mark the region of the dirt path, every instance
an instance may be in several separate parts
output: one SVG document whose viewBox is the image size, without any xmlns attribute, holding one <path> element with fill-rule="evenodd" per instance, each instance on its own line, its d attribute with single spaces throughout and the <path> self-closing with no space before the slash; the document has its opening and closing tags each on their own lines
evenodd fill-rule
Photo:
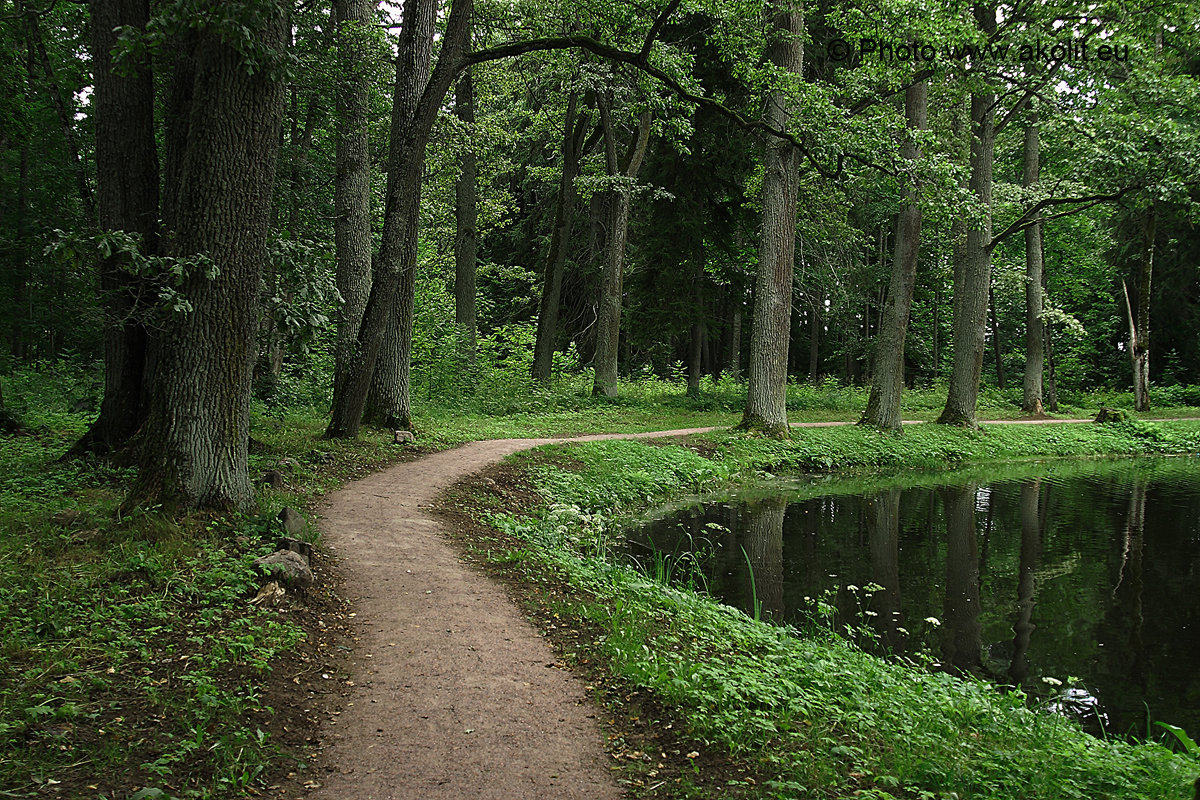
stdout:
<svg viewBox="0 0 1200 800">
<path fill-rule="evenodd" d="M 322 760 L 336 766 L 311 797 L 363 800 L 443 798 L 501 800 L 524 798 L 616 798 L 622 796 L 606 762 L 604 738 L 581 683 L 556 665 L 556 656 L 507 598 L 503 589 L 461 562 L 440 531 L 440 524 L 425 510 L 439 491 L 513 452 L 561 440 L 525 439 L 478 442 L 395 466 L 352 483 L 331 497 L 320 524 L 326 541 L 339 556 L 361 632 L 356 655 L 366 666 L 352 701 L 323 735 L 328 745 Z M 642 437 L 683 435 L 707 428 L 638 435 Z M 619 437 L 597 435 L 571 438 L 576 441 Z"/>
<path fill-rule="evenodd" d="M 393 467 L 350 484 L 331 497 L 320 524 L 326 541 L 339 556 L 361 632 L 355 657 L 363 668 L 360 683 L 343 713 L 322 733 L 327 746 L 323 761 L 335 767 L 311 797 L 325 799 L 450 798 L 492 800 L 541 797 L 601 800 L 622 795 L 604 757 L 603 735 L 581 683 L 558 666 L 554 652 L 508 600 L 502 588 L 460 562 L 428 509 L 437 493 L 511 453 L 548 443 L 620 438 L 654 438 L 712 431 L 713 427 L 637 434 L 600 434 L 557 439 L 517 439 L 476 442 Z M 793 427 L 827 427 L 850 423 L 797 423 Z M 1082 422 L 1087 420 L 1030 420 L 1034 422 Z"/>
</svg>

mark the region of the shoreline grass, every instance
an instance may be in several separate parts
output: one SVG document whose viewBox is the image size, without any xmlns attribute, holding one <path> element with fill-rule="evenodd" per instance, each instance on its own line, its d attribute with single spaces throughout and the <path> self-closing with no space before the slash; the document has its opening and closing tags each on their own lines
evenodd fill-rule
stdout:
<svg viewBox="0 0 1200 800">
<path fill-rule="evenodd" d="M 753 773 L 770 776 L 766 784 L 730 778 L 729 790 L 746 797 L 959 798 L 1060 798 L 1178 800 L 1190 798 L 1200 762 L 1159 745 L 1097 740 L 1066 719 L 1028 706 L 1021 692 L 1000 693 L 988 684 L 883 661 L 832 635 L 811 635 L 760 623 L 701 594 L 669 587 L 605 557 L 625 520 L 668 498 L 752 482 L 764 469 L 779 470 L 818 463 L 826 470 L 925 469 L 948 465 L 972 469 L 999 459 L 1019 463 L 1038 457 L 1060 457 L 1069 449 L 1089 456 L 1195 454 L 1200 443 L 1200 423 L 1173 422 L 1004 428 L 1001 435 L 933 427 L 915 437 L 887 435 L 859 428 L 814 429 L 786 443 L 720 433 L 694 437 L 692 448 L 660 442 L 615 441 L 553 446 L 512 457 L 510 464 L 544 500 L 540 507 L 519 509 L 479 500 L 478 514 L 512 543 L 491 557 L 525 565 L 524 578 L 534 592 L 543 591 L 563 625 L 600 631 L 592 642 L 575 650 L 614 678 L 647 693 L 685 720 L 691 735 Z M 684 781 L 669 796 L 699 797 L 697 782 Z"/>
</svg>

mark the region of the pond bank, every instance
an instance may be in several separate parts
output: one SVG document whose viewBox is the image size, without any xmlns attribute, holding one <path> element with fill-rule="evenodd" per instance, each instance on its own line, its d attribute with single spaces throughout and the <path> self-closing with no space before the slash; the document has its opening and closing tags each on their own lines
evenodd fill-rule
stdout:
<svg viewBox="0 0 1200 800">
<path fill-rule="evenodd" d="M 613 706 L 617 723 L 631 695 L 636 715 L 661 719 L 682 757 L 628 760 L 636 768 L 628 783 L 634 796 L 709 796 L 718 790 L 734 796 L 875 797 L 1186 798 L 1200 764 L 1161 747 L 1094 739 L 1060 717 L 1027 708 L 1020 694 L 1001 695 L 986 685 L 881 661 L 818 631 L 802 637 L 755 621 L 700 595 L 663 586 L 602 558 L 623 519 L 667 498 L 749 481 L 767 472 L 808 469 L 899 470 L 1054 457 L 1125 455 L 1182 455 L 1200 451 L 1200 425 L 1188 422 L 1110 425 L 993 426 L 985 434 L 918 425 L 899 437 L 859 428 L 809 430 L 784 443 L 718 433 L 693 438 L 687 446 L 610 441 L 518 456 L 490 480 L 460 487 L 452 499 L 491 526 L 470 532 L 463 546 L 517 582 L 514 590 L 535 607 L 565 661 L 579 665 Z M 643 723 L 626 726 L 636 752 L 665 751 Z"/>
</svg>

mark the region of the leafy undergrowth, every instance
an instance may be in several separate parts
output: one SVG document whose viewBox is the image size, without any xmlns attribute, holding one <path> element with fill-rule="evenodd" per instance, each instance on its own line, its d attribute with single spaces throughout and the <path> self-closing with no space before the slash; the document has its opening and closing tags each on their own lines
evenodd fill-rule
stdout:
<svg viewBox="0 0 1200 800">
<path fill-rule="evenodd" d="M 691 769 L 662 770 L 654 757 L 628 782 L 635 795 L 697 797 L 732 791 L 738 796 L 837 798 L 992 798 L 996 800 L 1060 798 L 1173 800 L 1189 797 L 1200 762 L 1157 745 L 1095 739 L 1065 718 L 1031 706 L 1019 692 L 1001 693 L 985 683 L 883 661 L 828 633 L 806 633 L 762 623 L 702 595 L 669 587 L 605 558 L 622 517 L 669 496 L 722 485 L 738 475 L 733 454 L 761 453 L 757 443 L 721 438 L 711 462 L 692 448 L 614 441 L 569 447 L 570 469 L 559 469 L 552 451 L 517 458 L 494 488 L 482 483 L 461 497 L 492 525 L 492 534 L 477 534 L 471 546 L 477 555 L 518 574 L 525 591 L 539 595 L 546 627 L 572 631 L 554 638 L 565 658 L 593 670 L 593 685 L 610 685 L 609 697 L 639 693 L 685 730 L 677 734 L 696 744 Z M 1101 430 L 1082 442 L 1098 455 L 1106 442 L 1119 448 L 1148 436 L 1143 428 L 1114 434 Z M 965 447 L 978 434 L 937 428 L 921 446 Z M 1006 448 L 1056 445 L 1053 429 L 1009 439 Z M 1171 440 L 1170 450 L 1194 439 L 1197 426 L 1174 426 L 1151 441 Z M 854 438 L 825 440 L 836 463 L 861 464 L 853 452 L 840 453 L 834 445 L 856 447 Z"/>
<path fill-rule="evenodd" d="M 319 440 L 323 422 L 319 417 L 256 418 L 252 434 L 252 471 L 278 470 L 284 475 L 284 489 L 260 488 L 258 512 L 246 515 L 195 514 L 173 519 L 147 507 L 122 516 L 118 510 L 135 472 L 96 461 L 56 462 L 86 426 L 86 417 L 60 408 L 49 398 L 23 416 L 30 433 L 0 437 L 0 722 L 0 784 L 6 797 L 54 796 L 80 798 L 227 797 L 259 792 L 291 771 L 302 776 L 311 744 L 305 741 L 344 683 L 349 612 L 321 555 L 313 561 L 319 584 L 304 597 L 291 597 L 278 607 L 260 608 L 249 603 L 264 580 L 252 560 L 275 549 L 280 532 L 273 518 L 283 505 L 301 508 L 348 478 L 420 452 L 375 432 L 354 443 Z"/>
</svg>

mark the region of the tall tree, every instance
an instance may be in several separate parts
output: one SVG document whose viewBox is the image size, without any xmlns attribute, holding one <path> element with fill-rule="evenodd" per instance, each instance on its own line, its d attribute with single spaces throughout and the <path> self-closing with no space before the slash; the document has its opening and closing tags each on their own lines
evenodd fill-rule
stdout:
<svg viewBox="0 0 1200 800">
<path fill-rule="evenodd" d="M 214 3 L 209 14 L 188 19 L 184 31 L 169 42 L 176 57 L 167 120 L 167 154 L 164 217 L 168 254 L 188 270 L 183 290 L 192 310 L 175 315 L 154 340 L 154 364 L 147 420 L 137 435 L 140 470 L 133 498 L 154 498 L 168 507 L 247 508 L 254 497 L 247 471 L 250 394 L 258 316 L 258 300 L 283 112 L 282 73 L 287 26 L 281 7 L 257 2 L 244 10 Z M 234 20 L 248 32 L 247 40 L 231 38 L 226 29 Z M 245 10 L 253 23 L 236 17 Z"/>
<path fill-rule="evenodd" d="M 1132 366 L 1135 407 L 1137 411 L 1148 411 L 1150 407 L 1149 385 L 1150 381 L 1150 322 L 1151 290 L 1157 233 L 1157 204 L 1152 200 L 1144 216 L 1142 226 L 1143 245 L 1139 267 L 1136 317 L 1130 302 L 1129 291 L 1125 288 L 1125 299 L 1128 315 L 1129 336 L 1128 347 Z"/>
<path fill-rule="evenodd" d="M 876 343 L 868 404 L 860 422 L 888 430 L 901 430 L 901 396 L 904 383 L 904 352 L 908 325 L 916 282 L 922 213 L 915 186 L 909 185 L 902 190 L 905 202 L 897 217 L 891 281 Z M 909 86 L 905 93 L 906 122 L 909 129 L 919 131 L 927 126 L 928 84 L 921 80 Z M 912 163 L 920 158 L 920 148 L 911 138 L 903 143 L 901 156 Z"/>
<path fill-rule="evenodd" d="M 954 271 L 953 336 L 954 347 L 953 365 L 947 399 L 938 423 L 975 427 L 983 356 L 986 343 L 986 321 L 991 275 L 993 174 L 996 130 L 995 119 L 996 96 L 993 87 L 985 81 L 971 94 L 971 174 L 969 186 L 981 209 L 979 218 L 969 222 L 961 261 L 955 260 Z M 980 2 L 974 6 L 974 16 L 981 30 L 990 38 L 996 34 L 996 9 Z"/>
<path fill-rule="evenodd" d="M 575 180 L 578 176 L 584 141 L 590 122 L 586 115 L 578 113 L 578 97 L 572 92 L 568 96 L 564 122 L 562 145 L 562 170 L 555 208 L 549 247 L 546 257 L 541 290 L 532 374 L 535 379 L 544 383 L 550 380 L 557 333 L 562 284 L 577 195 Z"/>
<path fill-rule="evenodd" d="M 400 128 L 393 130 L 392 154 L 396 153 L 396 135 L 403 143 L 404 173 L 393 173 L 394 164 L 389 164 L 387 198 L 404 197 L 403 232 L 398 243 L 400 265 L 396 295 L 391 300 L 391 310 L 383 330 L 378 354 L 371 379 L 366 411 L 371 420 L 389 429 L 412 428 L 410 372 L 417 275 L 418 233 L 425 150 L 429 132 L 418 130 L 418 111 L 430 77 L 436 2 L 420 0 L 405 8 L 397 65 L 393 121 Z M 397 180 L 411 180 L 412 184 L 401 188 L 394 185 Z M 386 269 L 382 250 L 376 271 Z M 448 91 L 448 86 L 441 91 L 438 104 Z M 374 282 L 377 286 L 382 277 L 377 275 Z"/>
<path fill-rule="evenodd" d="M 596 350 L 594 360 L 595 374 L 592 394 L 615 398 L 618 391 L 618 355 L 622 302 L 622 287 L 631 199 L 632 184 L 641 168 L 650 134 L 651 114 L 647 110 L 640 115 L 637 128 L 623 162 L 618 161 L 616 139 L 611 110 L 612 94 L 600 92 L 597 96 L 605 149 L 605 160 L 608 177 L 614 182 L 607 205 L 607 236 L 598 310 Z"/>
<path fill-rule="evenodd" d="M 755 287 L 752 333 L 746 404 L 741 427 L 784 438 L 789 436 L 786 408 L 787 357 L 790 333 L 797 205 L 799 152 L 791 141 L 771 136 L 765 140 L 763 154 L 762 205 L 762 227 Z M 766 53 L 767 60 L 784 74 L 801 75 L 803 62 L 803 14 L 788 0 L 771 0 L 766 7 L 769 41 Z M 786 88 L 776 87 L 769 93 L 763 120 L 772 129 L 783 131 L 787 129 L 793 113 L 792 103 Z"/>
<path fill-rule="evenodd" d="M 336 168 L 334 186 L 334 226 L 337 286 L 343 302 L 339 308 L 336 326 L 334 395 L 338 396 L 356 345 L 356 337 L 370 290 L 371 280 L 371 169 L 369 139 L 369 40 L 367 35 L 375 4 L 374 0 L 335 0 L 333 10 L 336 25 L 337 69 L 337 93 Z"/>
<path fill-rule="evenodd" d="M 91 19 L 93 88 L 92 99 L 96 143 L 97 197 L 100 228 L 105 231 L 126 231 L 140 235 L 143 256 L 158 255 L 159 165 L 155 133 L 153 76 L 146 55 L 127 54 L 120 70 L 114 60 L 120 26 L 143 33 L 150 18 L 149 0 L 94 0 L 90 5 Z M 98 417 L 71 452 L 107 452 L 123 447 L 145 418 L 143 383 L 148 341 L 144 285 L 127 263 L 131 254 L 117 251 L 100 264 L 101 295 L 104 306 L 104 393 Z"/>
<path fill-rule="evenodd" d="M 1025 277 L 1026 317 L 1026 360 L 1024 376 L 1022 410 L 1030 414 L 1043 415 L 1043 377 L 1045 357 L 1044 345 L 1046 334 L 1043 323 L 1044 299 L 1043 279 L 1044 263 L 1043 232 L 1039 211 L 1025 231 L 1026 272 Z M 1023 186 L 1029 191 L 1036 189 L 1039 181 L 1039 168 L 1040 148 L 1039 127 L 1035 121 L 1026 126 L 1024 141 Z"/>
</svg>

